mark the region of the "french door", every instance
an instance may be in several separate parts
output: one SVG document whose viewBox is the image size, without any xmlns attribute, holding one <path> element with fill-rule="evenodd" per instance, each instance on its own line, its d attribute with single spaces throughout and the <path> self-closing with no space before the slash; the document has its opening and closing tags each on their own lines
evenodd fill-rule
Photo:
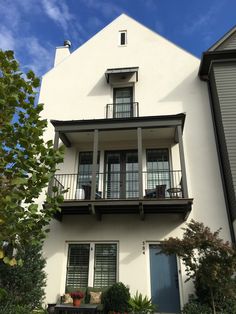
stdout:
<svg viewBox="0 0 236 314">
<path fill-rule="evenodd" d="M 106 171 L 105 180 L 105 193 L 107 198 L 117 199 L 124 198 L 134 198 L 138 197 L 139 193 L 138 188 L 139 187 L 138 180 L 138 156 L 137 151 L 111 151 L 105 153 L 105 167 Z"/>
</svg>

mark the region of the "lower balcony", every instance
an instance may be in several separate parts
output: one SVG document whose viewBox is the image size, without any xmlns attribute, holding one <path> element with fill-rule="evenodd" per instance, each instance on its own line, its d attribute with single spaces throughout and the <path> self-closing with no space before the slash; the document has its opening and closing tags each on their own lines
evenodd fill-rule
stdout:
<svg viewBox="0 0 236 314">
<path fill-rule="evenodd" d="M 111 170 L 103 173 L 96 173 L 96 184 L 92 185 L 92 177 L 91 172 L 87 173 L 85 172 L 77 174 L 56 174 L 53 181 L 53 186 L 57 186 L 58 190 L 68 190 L 64 195 L 64 201 L 61 205 L 61 213 L 56 217 L 61 220 L 63 215 L 78 214 L 93 214 L 99 219 L 105 214 L 135 214 L 140 215 L 141 220 L 145 218 L 145 214 L 180 214 L 185 220 L 191 210 L 192 200 L 186 196 L 182 184 L 182 170 L 164 170 L 141 172 L 132 170 L 120 171 Z"/>
</svg>

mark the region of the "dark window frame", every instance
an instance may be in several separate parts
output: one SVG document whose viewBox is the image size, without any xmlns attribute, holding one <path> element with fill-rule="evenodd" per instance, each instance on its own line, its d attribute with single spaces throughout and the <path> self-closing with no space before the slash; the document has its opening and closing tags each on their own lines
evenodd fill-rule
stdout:
<svg viewBox="0 0 236 314">
<path fill-rule="evenodd" d="M 125 86 L 123 87 L 114 87 L 113 90 L 113 118 L 126 118 L 133 117 L 134 113 L 133 102 L 133 98 L 134 90 L 133 86 Z M 128 96 L 130 99 L 131 100 L 127 103 L 117 102 L 118 99 L 122 99 L 122 97 L 117 97 L 117 93 L 121 91 L 129 91 L 130 95 Z M 120 107 L 122 110 L 123 111 L 118 110 Z"/>
<path fill-rule="evenodd" d="M 87 288 L 90 283 L 89 280 L 92 271 L 93 282 L 93 286 L 100 288 L 110 286 L 116 282 L 117 282 L 118 276 L 117 272 L 118 268 L 118 242 L 93 242 L 89 242 L 77 243 L 69 243 L 68 247 L 67 256 L 66 277 L 65 286 L 66 290 L 68 286 L 76 288 Z M 87 251 L 87 256 L 83 256 L 79 250 L 84 247 Z M 91 260 L 90 262 L 91 253 L 94 261 L 93 267 L 91 267 Z M 78 261 L 82 262 L 82 265 L 80 264 L 75 265 Z M 102 258 L 104 254 L 104 262 Z M 98 250 L 99 247 L 103 249 Z M 110 252 L 106 252 L 107 249 Z M 97 268 L 97 274 L 96 271 L 96 266 Z M 101 270 L 104 268 L 104 271 Z M 72 250 L 74 251 L 72 254 Z"/>
<path fill-rule="evenodd" d="M 119 34 L 119 45 L 122 46 L 126 46 L 127 44 L 127 31 L 123 30 L 124 31 L 120 31 Z"/>
</svg>

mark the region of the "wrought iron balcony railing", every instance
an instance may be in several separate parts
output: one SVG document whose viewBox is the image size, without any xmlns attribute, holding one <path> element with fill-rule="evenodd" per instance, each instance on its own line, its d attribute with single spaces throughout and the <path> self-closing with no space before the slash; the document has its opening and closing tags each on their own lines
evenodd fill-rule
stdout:
<svg viewBox="0 0 236 314">
<path fill-rule="evenodd" d="M 138 117 L 139 115 L 139 106 L 138 102 L 133 102 L 129 103 L 119 103 L 107 104 L 106 107 L 106 118 L 123 118 Z"/>
<path fill-rule="evenodd" d="M 179 198 L 184 198 L 184 195 L 182 187 L 182 174 L 181 170 L 176 170 L 172 171 L 166 170 L 160 171 L 149 171 L 143 172 L 140 179 L 138 171 L 125 171 L 127 172 L 112 171 L 96 174 L 96 180 L 95 199 L 137 199 L 141 197 L 144 199 L 156 199 Z M 91 190 L 92 174 L 87 172 L 88 173 L 70 174 L 59 174 L 55 175 L 53 185 L 68 191 L 64 195 L 64 201 L 72 200 L 76 200 L 80 201 L 92 199 Z M 140 194 L 140 186 L 142 186 L 142 190 Z"/>
</svg>

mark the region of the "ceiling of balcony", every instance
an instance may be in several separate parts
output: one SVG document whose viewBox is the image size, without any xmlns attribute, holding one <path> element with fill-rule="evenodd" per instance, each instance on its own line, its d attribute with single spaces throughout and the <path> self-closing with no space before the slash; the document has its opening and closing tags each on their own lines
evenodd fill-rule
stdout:
<svg viewBox="0 0 236 314">
<path fill-rule="evenodd" d="M 113 130 L 99 131 L 99 143 L 109 142 L 132 141 L 137 142 L 137 130 L 131 129 L 133 130 Z M 166 128 L 156 128 L 142 129 L 142 141 L 153 140 L 159 140 L 163 141 L 165 140 L 169 142 L 174 142 L 175 131 L 175 127 L 170 127 Z M 94 134 L 93 132 L 74 132 L 66 133 L 66 136 L 72 145 L 82 143 L 92 143 Z"/>
</svg>

